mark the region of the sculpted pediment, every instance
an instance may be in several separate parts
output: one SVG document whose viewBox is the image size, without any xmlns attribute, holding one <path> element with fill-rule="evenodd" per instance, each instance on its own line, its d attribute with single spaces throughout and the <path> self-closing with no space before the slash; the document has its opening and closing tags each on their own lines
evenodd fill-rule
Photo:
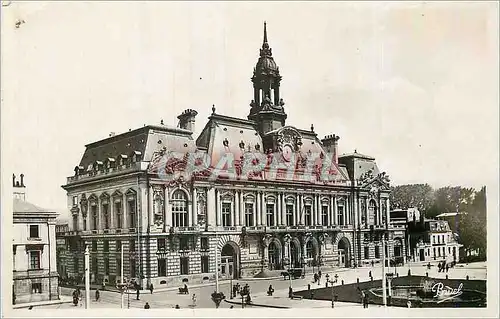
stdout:
<svg viewBox="0 0 500 319">
<path fill-rule="evenodd" d="M 377 194 L 381 191 L 386 191 L 390 190 L 390 187 L 389 182 L 387 182 L 383 179 L 378 176 L 375 177 L 370 180 L 366 181 L 365 182 L 365 183 L 361 185 L 361 188 L 368 191 L 369 193 L 373 195 Z"/>
</svg>

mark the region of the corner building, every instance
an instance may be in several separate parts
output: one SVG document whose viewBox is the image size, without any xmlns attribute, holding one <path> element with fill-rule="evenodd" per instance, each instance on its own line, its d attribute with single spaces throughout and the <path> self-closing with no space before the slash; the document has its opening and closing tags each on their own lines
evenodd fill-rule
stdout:
<svg viewBox="0 0 500 319">
<path fill-rule="evenodd" d="M 214 107 L 203 130 L 195 141 L 193 134 L 197 111 L 189 109 L 178 116 L 179 126 L 175 128 L 161 124 L 146 126 L 87 145 L 81 161 L 63 187 L 68 192 L 68 204 L 72 214 L 69 230 L 59 233 L 61 259 L 65 260 L 66 270 L 62 277 L 82 280 L 84 271 L 83 254 L 85 245 L 89 245 L 91 252 L 91 281 L 98 283 L 105 281 L 111 284 L 121 281 L 121 249 L 124 249 L 124 278 L 137 278 L 143 286 L 152 282 L 154 286 L 192 284 L 214 280 L 217 255 L 221 278 L 251 277 L 264 270 L 272 271 L 294 267 L 351 267 L 381 261 L 381 233 L 389 231 L 388 255 L 392 254 L 394 241 L 389 223 L 389 178 L 379 171 L 374 158 L 357 153 L 338 156 L 338 136 L 332 135 L 319 139 L 312 126 L 308 131 L 286 124 L 285 104 L 280 94 L 281 76 L 267 40 L 267 31 L 264 25 L 264 40 L 252 79 L 254 93 L 247 119 L 219 115 Z M 242 179 L 248 158 L 253 165 L 263 159 L 278 165 L 279 169 L 273 170 L 271 165 Z M 190 175 L 182 175 L 193 163 L 189 153 L 207 159 L 206 168 Z M 317 154 L 319 161 L 307 162 L 310 154 Z M 327 179 L 320 178 L 321 172 L 326 172 Z M 320 164 L 329 158 L 329 165 Z"/>
</svg>

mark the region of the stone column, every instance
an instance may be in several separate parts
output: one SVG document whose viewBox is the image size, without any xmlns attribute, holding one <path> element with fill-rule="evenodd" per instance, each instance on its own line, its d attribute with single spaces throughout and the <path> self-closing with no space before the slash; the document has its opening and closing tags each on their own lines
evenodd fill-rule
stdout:
<svg viewBox="0 0 500 319">
<path fill-rule="evenodd" d="M 367 225 L 371 224 L 369 222 L 369 202 L 368 197 L 364 197 L 363 199 L 365 202 L 365 213 L 364 211 L 366 223 Z"/>
<path fill-rule="evenodd" d="M 241 191 L 238 191 L 239 205 L 239 221 L 238 225 L 241 226 L 241 225 L 245 225 L 245 221 L 244 206 L 243 198 L 242 193 Z"/>
<path fill-rule="evenodd" d="M 207 190 L 206 212 L 207 216 L 206 215 L 207 225 L 209 226 L 213 226 L 217 223 L 215 223 L 216 217 L 216 199 L 215 188 L 210 186 Z"/>
<path fill-rule="evenodd" d="M 279 194 L 275 194 L 278 195 L 274 198 L 276 198 L 274 205 L 273 204 L 274 209 L 273 216 L 273 225 L 276 226 L 278 225 L 279 203 L 279 197 L 278 199 Z"/>
<path fill-rule="evenodd" d="M 254 225 L 258 226 L 262 225 L 261 220 L 261 192 L 257 192 L 256 195 L 256 210 L 255 208 L 256 222 L 258 222 Z"/>
<path fill-rule="evenodd" d="M 253 212 L 252 216 L 253 224 L 255 227 L 257 224 L 257 196 L 256 199 L 253 203 Z"/>
<path fill-rule="evenodd" d="M 115 208 L 113 195 L 112 197 L 111 195 L 108 200 L 108 213 L 110 217 L 110 221 L 109 226 L 110 229 L 115 229 L 115 213 L 114 208 Z"/>
<path fill-rule="evenodd" d="M 217 188 L 215 191 L 216 195 L 216 226 L 220 226 L 221 224 L 221 199 L 220 192 Z"/>
<path fill-rule="evenodd" d="M 261 221 L 262 225 L 270 226 L 268 225 L 267 224 L 266 207 L 266 201 L 264 192 L 262 192 L 261 195 Z"/>
<path fill-rule="evenodd" d="M 390 221 L 390 202 L 389 198 L 387 198 L 385 199 L 386 203 L 386 213 L 385 211 L 386 217 L 386 221 L 388 225 Z"/>
<path fill-rule="evenodd" d="M 295 203 L 294 216 L 294 220 L 295 226 L 300 225 L 300 195 L 298 194 L 296 194 Z"/>
<path fill-rule="evenodd" d="M 240 204 L 239 191 L 235 191 L 234 198 L 234 206 L 233 213 L 234 219 L 233 217 L 232 224 L 233 226 L 237 226 L 239 225 L 240 209 Z"/>
<path fill-rule="evenodd" d="M 192 226 L 196 226 L 198 223 L 198 216 L 197 197 L 197 192 L 196 188 L 193 187 L 192 200 Z"/>
<path fill-rule="evenodd" d="M 337 225 L 338 225 L 338 214 L 337 199 L 337 195 L 334 195 L 333 199 L 333 203 L 334 219 L 334 224 Z"/>
<path fill-rule="evenodd" d="M 277 226 L 282 225 L 282 221 L 281 214 L 282 210 L 281 199 L 281 193 L 277 193 L 276 202 L 276 209 L 275 214 L 276 216 L 275 221 L 275 225 Z"/>
<path fill-rule="evenodd" d="M 382 215 L 384 212 L 382 210 L 382 200 L 384 199 L 380 198 L 379 199 L 379 208 L 378 221 L 378 225 L 382 225 Z"/>
<path fill-rule="evenodd" d="M 344 217 L 345 225 L 350 225 L 350 198 L 348 195 L 345 199 Z"/>
<path fill-rule="evenodd" d="M 317 221 L 317 225 L 321 226 L 322 224 L 322 214 L 321 210 L 320 198 L 319 194 L 316 194 L 315 200 L 316 202 L 316 209 Z"/>
<path fill-rule="evenodd" d="M 169 196 L 168 189 L 165 185 L 163 188 L 163 198 L 164 202 L 163 209 L 163 213 L 162 211 L 164 221 L 165 229 L 165 231 L 167 231 L 166 228 L 171 226 L 172 221 L 171 212 L 171 209 L 169 201 Z"/>
<path fill-rule="evenodd" d="M 154 225 L 154 209 L 155 211 L 154 203 L 155 205 L 154 198 L 154 193 L 152 185 L 150 185 L 148 189 L 149 194 L 147 212 L 148 210 L 149 221 L 149 225 L 150 227 Z"/>
<path fill-rule="evenodd" d="M 286 219 L 286 208 L 285 197 L 285 193 L 282 193 L 281 196 L 281 225 L 284 226 L 287 224 Z"/>
<path fill-rule="evenodd" d="M 122 216 L 122 223 L 121 228 L 124 229 L 128 229 L 129 222 L 128 219 L 129 218 L 128 213 L 128 209 L 127 204 L 126 195 L 123 194 L 120 199 Z M 87 217 L 87 222 L 88 226 L 90 226 L 89 222 L 89 218 L 90 214 L 88 214 Z M 90 229 L 90 227 L 87 227 L 87 229 Z"/>
</svg>

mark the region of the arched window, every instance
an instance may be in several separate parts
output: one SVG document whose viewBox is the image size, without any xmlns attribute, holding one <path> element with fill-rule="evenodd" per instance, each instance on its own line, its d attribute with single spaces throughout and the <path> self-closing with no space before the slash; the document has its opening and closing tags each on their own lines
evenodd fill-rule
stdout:
<svg viewBox="0 0 500 319">
<path fill-rule="evenodd" d="M 377 225 L 378 223 L 376 202 L 373 200 L 372 200 L 369 202 L 368 211 L 369 218 L 368 216 L 368 221 L 370 225 Z"/>
<path fill-rule="evenodd" d="M 174 227 L 184 227 L 188 226 L 188 219 L 187 202 L 187 198 L 185 192 L 178 190 L 173 193 L 172 198 L 172 223 Z"/>
</svg>

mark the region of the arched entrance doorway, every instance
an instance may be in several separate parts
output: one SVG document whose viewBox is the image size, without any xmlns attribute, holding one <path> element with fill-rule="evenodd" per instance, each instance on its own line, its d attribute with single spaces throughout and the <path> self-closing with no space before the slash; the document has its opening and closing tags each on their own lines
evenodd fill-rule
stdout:
<svg viewBox="0 0 500 319">
<path fill-rule="evenodd" d="M 268 249 L 268 253 L 269 269 L 272 270 L 276 270 L 281 269 L 281 246 L 276 243 L 274 240 L 269 243 Z"/>
<path fill-rule="evenodd" d="M 300 262 L 300 246 L 297 242 L 293 241 L 290 242 L 291 257 L 290 255 L 291 261 L 290 259 L 291 268 L 299 268 L 301 267 Z"/>
<path fill-rule="evenodd" d="M 345 236 L 338 242 L 338 266 L 341 267 L 350 267 L 350 245 L 348 240 Z"/>
<path fill-rule="evenodd" d="M 402 264 L 404 263 L 403 252 L 403 242 L 401 238 L 396 238 L 394 242 L 394 260 L 397 265 Z"/>
<path fill-rule="evenodd" d="M 239 248 L 236 244 L 232 242 L 227 242 L 223 247 L 221 251 L 221 277 L 228 279 L 232 278 L 235 279 L 239 278 Z"/>
<path fill-rule="evenodd" d="M 308 267 L 315 266 L 316 264 L 318 252 L 312 240 L 309 240 L 306 244 L 306 262 Z"/>
</svg>

